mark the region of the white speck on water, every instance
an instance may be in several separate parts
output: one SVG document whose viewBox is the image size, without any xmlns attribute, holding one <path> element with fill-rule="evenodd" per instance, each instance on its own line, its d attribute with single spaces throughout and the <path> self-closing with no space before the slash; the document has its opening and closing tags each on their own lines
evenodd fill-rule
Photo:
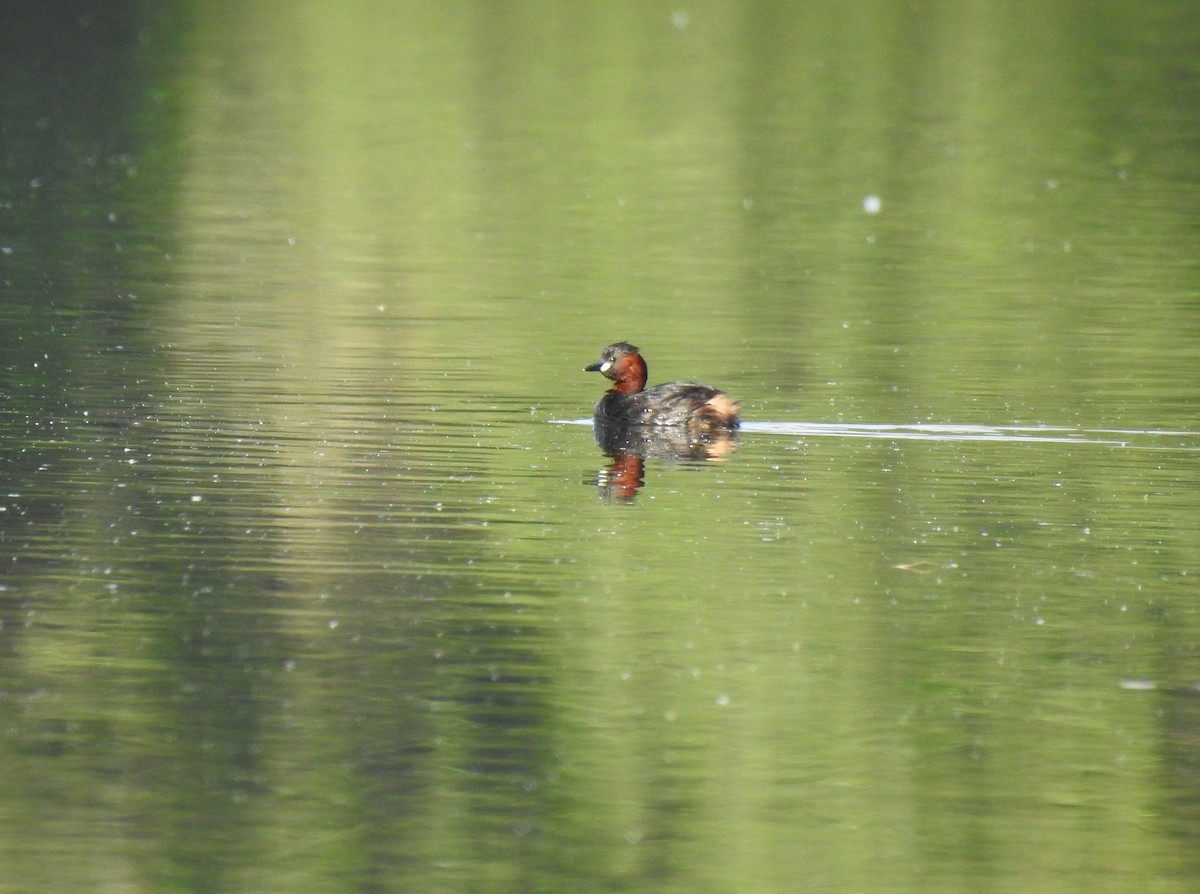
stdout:
<svg viewBox="0 0 1200 894">
<path fill-rule="evenodd" d="M 1132 691 L 1152 691 L 1157 688 L 1155 683 L 1151 680 L 1137 679 L 1126 679 L 1119 682 L 1120 688 Z"/>
</svg>

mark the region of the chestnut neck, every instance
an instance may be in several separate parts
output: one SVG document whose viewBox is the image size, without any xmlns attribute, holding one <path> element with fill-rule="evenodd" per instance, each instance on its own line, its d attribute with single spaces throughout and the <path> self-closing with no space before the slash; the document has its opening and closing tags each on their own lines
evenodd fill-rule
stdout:
<svg viewBox="0 0 1200 894">
<path fill-rule="evenodd" d="M 612 393 L 623 394 L 630 394 L 642 391 L 645 387 L 648 376 L 647 366 L 639 353 L 629 353 L 619 358 L 616 362 L 615 376 L 613 376 L 614 385 L 608 390 Z"/>
</svg>

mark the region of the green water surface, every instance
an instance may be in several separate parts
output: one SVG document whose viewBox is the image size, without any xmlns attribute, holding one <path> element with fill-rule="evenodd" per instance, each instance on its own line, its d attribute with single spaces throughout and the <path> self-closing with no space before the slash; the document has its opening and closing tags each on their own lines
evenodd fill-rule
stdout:
<svg viewBox="0 0 1200 894">
<path fill-rule="evenodd" d="M 82 891 L 1193 892 L 1200 881 L 1200 25 L 1192 3 L 701 3 L 20 3 L 0 39 L 0 893 Z M 603 385 L 580 368 L 622 338 L 645 350 L 652 378 L 712 381 L 741 401 L 746 425 L 733 452 L 716 461 L 645 460 L 640 486 L 620 494 L 585 421 Z"/>
</svg>

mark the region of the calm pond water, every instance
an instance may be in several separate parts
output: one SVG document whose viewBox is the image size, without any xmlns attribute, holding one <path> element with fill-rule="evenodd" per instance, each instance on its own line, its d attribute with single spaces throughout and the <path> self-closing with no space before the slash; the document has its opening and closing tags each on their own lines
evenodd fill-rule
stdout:
<svg viewBox="0 0 1200 894">
<path fill-rule="evenodd" d="M 1200 872 L 1200 20 L 1183 0 L 1145 4 L 339 3 L 42 4 L 12 16 L 0 45 L 0 891 L 1195 892 Z M 719 457 L 604 455 L 587 424 L 602 381 L 580 369 L 620 338 L 643 348 L 654 380 L 710 380 L 743 402 L 745 428 Z"/>
</svg>

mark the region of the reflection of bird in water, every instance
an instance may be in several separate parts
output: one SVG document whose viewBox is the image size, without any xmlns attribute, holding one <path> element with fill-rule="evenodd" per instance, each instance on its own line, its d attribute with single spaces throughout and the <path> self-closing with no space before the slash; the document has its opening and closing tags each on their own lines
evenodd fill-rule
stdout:
<svg viewBox="0 0 1200 894">
<path fill-rule="evenodd" d="M 727 430 L 695 438 L 682 429 L 659 429 L 637 426 L 597 423 L 594 430 L 597 442 L 612 462 L 600 472 L 597 482 L 603 497 L 621 502 L 631 501 L 645 481 L 645 462 L 646 458 L 674 462 L 720 461 L 736 449 L 736 433 Z"/>
</svg>

